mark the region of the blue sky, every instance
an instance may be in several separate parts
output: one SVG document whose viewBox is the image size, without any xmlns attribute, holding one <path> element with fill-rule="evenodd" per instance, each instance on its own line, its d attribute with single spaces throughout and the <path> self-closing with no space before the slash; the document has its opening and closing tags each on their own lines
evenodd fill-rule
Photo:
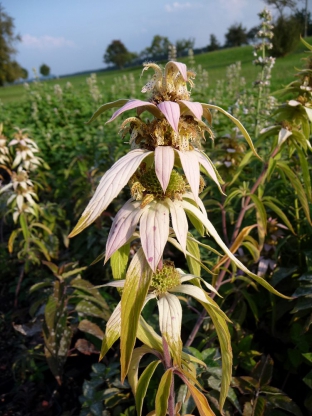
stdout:
<svg viewBox="0 0 312 416">
<path fill-rule="evenodd" d="M 263 0 L 181 0 L 177 1 L 165 0 L 14 0 L 1 0 L 2 6 L 9 15 L 14 18 L 16 32 L 22 36 L 22 42 L 16 44 L 17 51 L 16 60 L 31 73 L 33 66 L 38 70 L 39 66 L 44 63 L 50 66 L 52 74 L 61 75 L 80 71 L 104 68 L 103 56 L 106 48 L 113 39 L 120 39 L 131 52 L 139 52 L 151 44 L 153 36 L 157 34 L 168 37 L 173 44 L 177 39 L 186 38 L 196 38 L 195 47 L 203 47 L 209 44 L 210 34 L 215 34 L 222 45 L 224 41 L 224 35 L 231 24 L 236 23 L 242 23 L 248 29 L 259 23 L 257 14 L 265 7 Z"/>
</svg>

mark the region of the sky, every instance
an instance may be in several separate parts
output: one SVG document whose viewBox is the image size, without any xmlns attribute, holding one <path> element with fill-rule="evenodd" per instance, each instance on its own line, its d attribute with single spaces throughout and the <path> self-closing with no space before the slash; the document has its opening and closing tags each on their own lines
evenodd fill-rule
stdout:
<svg viewBox="0 0 312 416">
<path fill-rule="evenodd" d="M 167 36 L 173 44 L 179 39 L 195 38 L 195 48 L 206 47 L 210 41 L 210 34 L 215 34 L 221 45 L 225 42 L 225 33 L 233 23 L 242 23 L 248 30 L 259 23 L 258 13 L 265 8 L 264 0 L 182 0 L 178 1 L 164 0 L 6 0 L 0 0 L 2 7 L 14 20 L 16 34 L 20 34 L 22 41 L 15 44 L 18 53 L 15 58 L 20 65 L 32 73 L 32 68 L 38 69 L 44 63 L 51 68 L 51 73 L 58 76 L 78 72 L 104 68 L 103 56 L 108 45 L 115 39 L 121 40 L 129 51 L 138 53 L 150 45 L 154 35 Z"/>
</svg>

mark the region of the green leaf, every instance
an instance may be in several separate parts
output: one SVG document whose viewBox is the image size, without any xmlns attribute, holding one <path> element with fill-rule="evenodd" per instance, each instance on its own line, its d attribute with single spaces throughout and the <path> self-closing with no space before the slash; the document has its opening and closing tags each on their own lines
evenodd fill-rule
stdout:
<svg viewBox="0 0 312 416">
<path fill-rule="evenodd" d="M 302 354 L 311 364 L 312 362 L 312 352 L 308 353 L 304 353 Z"/>
<path fill-rule="evenodd" d="M 302 414 L 299 408 L 290 398 L 285 395 L 281 395 L 277 396 L 278 395 L 273 395 L 268 398 L 268 401 L 272 407 L 279 408 L 285 410 L 293 415 L 298 416 L 302 416 Z"/>
<path fill-rule="evenodd" d="M 250 194 L 250 198 L 251 198 L 256 207 L 256 212 L 258 227 L 259 245 L 259 249 L 261 250 L 263 246 L 267 229 L 267 217 L 265 209 L 263 204 L 261 200 L 254 194 Z"/>
<path fill-rule="evenodd" d="M 310 173 L 309 169 L 309 165 L 307 157 L 301 149 L 297 146 L 296 147 L 299 158 L 302 172 L 302 175 L 303 181 L 307 195 L 308 198 L 311 203 L 312 200 L 312 190 Z"/>
<path fill-rule="evenodd" d="M 250 160 L 253 155 L 253 153 L 252 151 L 248 151 L 244 156 L 234 174 L 233 178 L 229 184 L 230 187 L 237 179 L 238 178 L 245 167 L 247 165 L 250 163 Z"/>
<path fill-rule="evenodd" d="M 121 380 L 124 380 L 128 372 L 132 353 L 135 343 L 137 334 L 137 330 L 140 316 L 149 287 L 152 276 L 152 271 L 145 258 L 142 248 L 140 248 L 133 258 L 129 266 L 123 291 L 121 301 L 121 332 L 120 336 L 121 344 Z"/>
<path fill-rule="evenodd" d="M 233 116 L 222 108 L 215 105 L 202 103 L 202 106 L 208 108 L 214 109 L 219 111 L 226 115 L 239 129 L 243 135 L 249 145 L 255 156 L 256 156 L 261 160 L 262 160 L 260 156 L 258 154 L 253 144 L 252 140 L 244 126 L 242 125 L 240 121 Z"/>
<path fill-rule="evenodd" d="M 32 293 L 43 288 L 50 287 L 52 286 L 52 283 L 50 282 L 41 282 L 37 283 L 31 286 L 30 290 L 29 288 L 29 293 Z"/>
<path fill-rule="evenodd" d="M 105 335 L 102 342 L 101 350 L 99 360 L 100 362 L 106 354 L 107 352 L 118 339 L 120 337 L 121 319 L 121 302 L 119 302 L 119 303 L 114 310 L 109 319 L 107 322 L 106 326 Z"/>
<path fill-rule="evenodd" d="M 262 203 L 276 213 L 288 228 L 293 234 L 296 234 L 292 226 L 292 225 L 285 214 L 284 213 L 278 206 L 271 201 L 266 199 L 264 199 Z"/>
<path fill-rule="evenodd" d="M 146 345 L 142 345 L 142 346 L 134 349 L 132 355 L 127 378 L 133 393 L 135 397 L 136 396 L 138 384 L 138 373 L 141 359 L 145 354 L 150 353 L 157 355 L 158 352 L 150 347 Z"/>
<path fill-rule="evenodd" d="M 9 238 L 8 243 L 8 249 L 9 253 L 12 253 L 13 251 L 14 242 L 20 231 L 20 229 L 16 229 L 18 230 L 13 230 Z"/>
<path fill-rule="evenodd" d="M 211 318 L 215 327 L 220 345 L 222 361 L 222 371 L 221 388 L 219 402 L 221 410 L 227 397 L 232 376 L 232 356 L 231 339 L 227 324 L 225 320 L 222 315 L 217 312 L 216 309 L 207 304 L 203 304 Z"/>
<path fill-rule="evenodd" d="M 170 391 L 173 374 L 172 369 L 168 369 L 164 374 L 161 379 L 159 385 L 156 396 L 155 404 L 156 410 L 156 416 L 166 416 L 167 412 L 169 395 L 170 395 Z"/>
<path fill-rule="evenodd" d="M 266 401 L 266 400 L 264 397 L 258 396 L 255 400 L 253 408 L 253 416 L 263 416 L 265 411 Z"/>
<path fill-rule="evenodd" d="M 256 321 L 258 322 L 259 320 L 259 314 L 258 310 L 257 305 L 254 301 L 252 296 L 244 289 L 242 289 L 240 290 L 244 297 L 247 301 L 252 312 Z"/>
<path fill-rule="evenodd" d="M 21 213 L 19 217 L 19 219 L 23 234 L 25 240 L 29 240 L 27 239 L 31 236 L 30 235 L 28 227 L 27 220 L 24 213 Z"/>
<path fill-rule="evenodd" d="M 285 162 L 281 161 L 277 162 L 277 168 L 279 168 L 288 178 L 296 192 L 305 214 L 308 221 L 311 225 L 310 211 L 309 204 L 307 198 L 307 196 L 301 183 L 298 177 L 297 176 L 290 168 Z"/>
<path fill-rule="evenodd" d="M 107 110 L 113 108 L 117 107 L 119 108 L 126 104 L 129 100 L 127 99 L 120 99 L 118 100 L 113 102 L 107 103 L 99 107 L 92 116 L 86 124 L 90 124 L 93 121 L 100 115 Z"/>
<path fill-rule="evenodd" d="M 308 385 L 309 388 L 312 389 L 312 369 L 303 379 L 304 383 L 307 385 Z"/>
<path fill-rule="evenodd" d="M 311 45 L 307 42 L 300 36 L 300 40 L 311 52 L 312 50 L 312 45 Z"/>
<path fill-rule="evenodd" d="M 161 352 L 163 351 L 162 346 L 162 340 L 160 336 L 156 333 L 152 326 L 151 326 L 146 322 L 142 316 L 140 316 L 139 323 L 137 331 L 137 337 L 141 342 L 149 347 L 158 351 Z"/>
<path fill-rule="evenodd" d="M 81 321 L 80 320 L 78 327 L 81 331 L 88 333 L 102 340 L 103 340 L 104 337 L 104 333 L 98 325 L 86 319 L 85 319 Z"/>
<path fill-rule="evenodd" d="M 181 377 L 183 381 L 187 386 L 194 400 L 198 410 L 200 416 L 215 416 L 215 414 L 211 409 L 205 396 L 189 381 L 185 375 L 179 372 L 176 373 Z"/>
<path fill-rule="evenodd" d="M 36 223 L 32 223 L 29 227 L 29 228 L 38 227 L 36 228 L 41 228 L 46 231 L 49 235 L 52 235 L 53 234 L 51 230 L 46 226 L 43 224 L 35 222 Z"/>
<path fill-rule="evenodd" d="M 44 255 L 47 260 L 50 261 L 51 259 L 51 258 L 45 246 L 42 242 L 42 241 L 36 238 L 32 238 L 31 241 L 38 246 L 41 251 Z"/>
<path fill-rule="evenodd" d="M 126 274 L 129 255 L 130 249 L 130 244 L 126 244 L 120 248 L 116 251 L 114 253 L 111 257 L 110 261 L 111 263 L 112 272 L 113 276 L 114 279 L 119 280 L 125 279 Z"/>
<path fill-rule="evenodd" d="M 149 385 L 150 380 L 154 373 L 157 367 L 161 361 L 157 360 L 158 361 L 153 361 L 146 367 L 141 376 L 138 382 L 136 394 L 135 396 L 136 408 L 138 416 L 141 416 L 142 412 L 143 402 L 145 396 Z"/>
<path fill-rule="evenodd" d="M 259 381 L 260 388 L 266 385 L 270 384 L 272 376 L 273 370 L 273 366 L 274 362 L 270 356 L 264 357 L 266 356 L 262 356 L 260 361 L 258 362 L 256 366 L 252 372 L 252 376 Z"/>
<path fill-rule="evenodd" d="M 211 222 L 197 209 L 196 214 L 201 220 L 209 233 L 228 256 L 236 265 L 250 277 L 269 291 L 274 294 L 287 299 L 292 299 L 284 295 L 283 295 L 272 287 L 267 281 L 251 272 L 241 263 L 229 249 L 223 241 L 216 230 Z M 193 206 L 184 201 L 183 206 L 185 210 L 194 210 Z"/>
</svg>

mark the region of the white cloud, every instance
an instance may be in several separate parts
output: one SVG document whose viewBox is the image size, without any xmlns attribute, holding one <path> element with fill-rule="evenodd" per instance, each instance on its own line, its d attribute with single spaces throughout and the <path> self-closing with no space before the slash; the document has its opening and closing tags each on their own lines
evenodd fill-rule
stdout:
<svg viewBox="0 0 312 416">
<path fill-rule="evenodd" d="M 169 12 L 173 12 L 178 10 L 187 9 L 192 7 L 191 3 L 188 2 L 184 3 L 175 2 L 171 4 L 166 4 L 165 7 L 166 11 Z"/>
<path fill-rule="evenodd" d="M 245 0 L 220 0 L 221 6 L 230 13 L 231 13 L 231 15 L 235 17 L 240 14 L 243 8 L 247 6 L 247 1 Z"/>
<path fill-rule="evenodd" d="M 53 49 L 67 47 L 75 47 L 75 43 L 73 41 L 65 39 L 64 37 L 54 37 L 47 35 L 46 35 L 39 37 L 33 36 L 29 34 L 26 34 L 22 36 L 22 43 L 27 47 L 37 49 Z"/>
</svg>

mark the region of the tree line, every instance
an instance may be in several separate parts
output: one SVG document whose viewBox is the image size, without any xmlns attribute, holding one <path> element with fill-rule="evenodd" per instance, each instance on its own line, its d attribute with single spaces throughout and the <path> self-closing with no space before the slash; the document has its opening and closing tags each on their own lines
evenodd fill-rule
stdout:
<svg viewBox="0 0 312 416">
<path fill-rule="evenodd" d="M 265 3 L 272 6 L 276 9 L 277 15 L 274 22 L 272 45 L 272 57 L 284 56 L 293 50 L 297 43 L 300 35 L 305 36 L 312 35 L 312 25 L 311 14 L 307 9 L 308 0 L 264 0 Z M 194 49 L 195 42 L 195 38 L 183 39 L 178 40 L 173 44 L 167 37 L 156 34 L 153 38 L 151 44 L 139 53 L 129 51 L 121 40 L 114 40 L 108 45 L 103 58 L 104 62 L 122 68 L 126 65 L 135 65 L 140 63 L 145 60 L 162 60 L 168 58 L 168 48 L 174 46 L 177 58 L 186 55 L 190 49 Z M 15 35 L 14 30 L 15 29 L 13 20 L 3 9 L 0 3 L 0 87 L 7 83 L 13 82 L 18 79 L 28 79 L 28 73 L 26 69 L 22 68 L 14 58 L 16 51 L 14 45 L 21 39 L 19 35 Z M 210 43 L 200 50 L 206 52 L 217 50 L 226 47 L 236 47 L 253 43 L 256 34 L 260 28 L 256 26 L 248 30 L 240 23 L 235 23 L 228 28 L 225 34 L 225 44 L 221 45 L 214 34 L 210 34 Z M 39 69 L 40 74 L 46 76 L 50 74 L 50 67 L 43 63 Z M 305 1 L 305 8 L 300 10 L 296 7 L 299 1 Z M 284 10 L 291 10 L 287 15 Z"/>
<path fill-rule="evenodd" d="M 312 25 L 311 14 L 307 9 L 307 0 L 305 0 L 305 8 L 300 10 L 296 7 L 299 0 L 264 0 L 265 3 L 275 8 L 277 15 L 273 23 L 273 29 L 274 36 L 272 40 L 272 56 L 279 57 L 284 56 L 289 53 L 294 49 L 298 42 L 300 35 L 305 37 L 312 35 Z M 185 39 L 180 39 L 174 44 L 166 37 L 159 35 L 154 35 L 151 45 L 139 53 L 129 51 L 121 40 L 113 40 L 108 46 L 104 55 L 104 62 L 122 68 L 128 64 L 136 64 L 138 60 L 155 60 L 166 59 L 168 55 L 168 50 L 170 45 L 176 46 L 175 47 L 177 57 L 187 54 L 188 50 L 194 48 L 195 38 Z M 210 34 L 210 43 L 200 50 L 206 52 L 214 51 L 223 48 L 235 47 L 254 43 L 255 35 L 260 31 L 260 26 L 253 27 L 249 30 L 240 23 L 235 23 L 228 28 L 225 34 L 225 43 L 221 45 L 214 34 Z M 284 11 L 288 8 L 291 12 L 287 14 Z"/>
</svg>

